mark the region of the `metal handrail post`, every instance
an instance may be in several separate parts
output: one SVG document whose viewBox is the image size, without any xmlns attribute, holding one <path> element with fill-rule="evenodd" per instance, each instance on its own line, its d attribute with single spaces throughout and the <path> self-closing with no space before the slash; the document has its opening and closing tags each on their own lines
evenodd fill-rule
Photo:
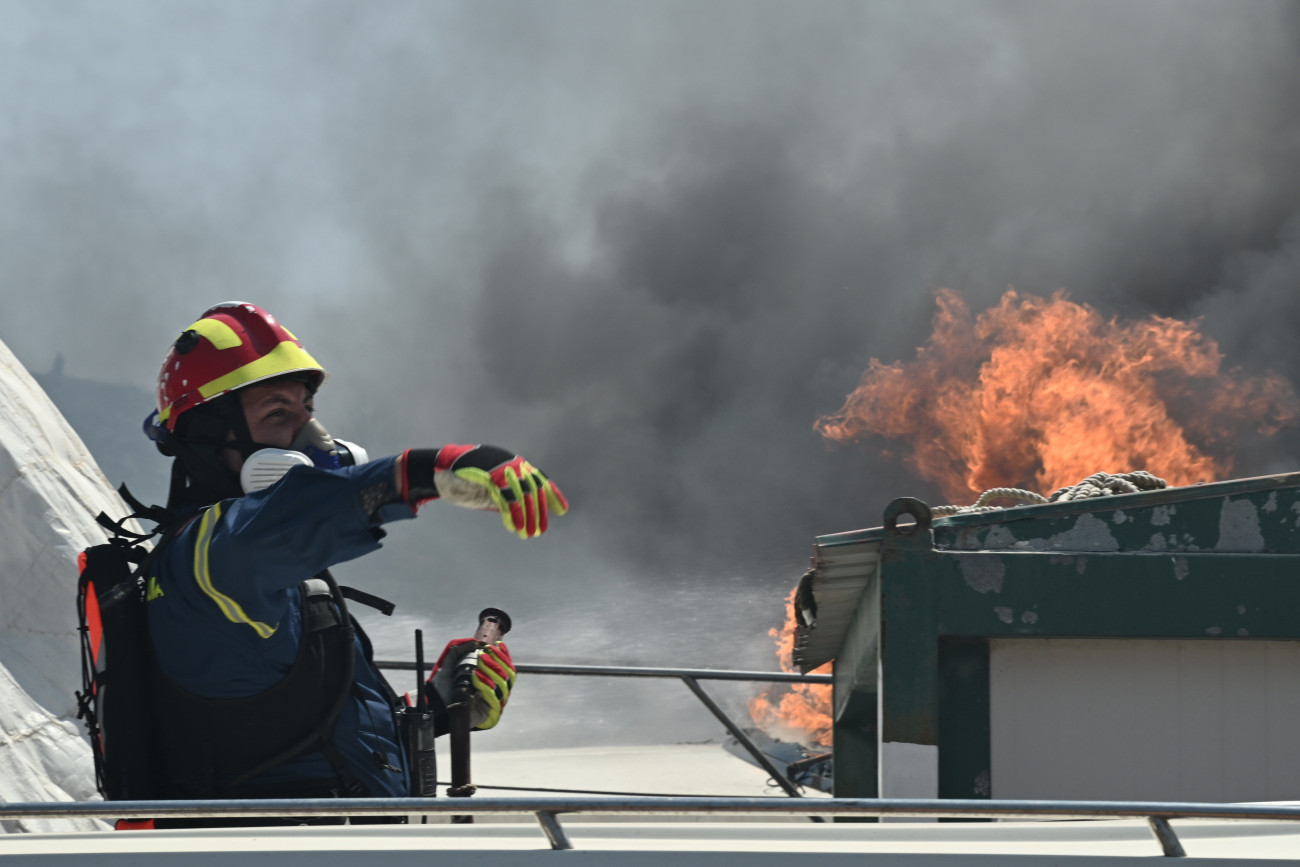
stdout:
<svg viewBox="0 0 1300 867">
<path fill-rule="evenodd" d="M 1186 857 L 1186 853 L 1172 827 L 1166 818 L 1157 816 L 1147 816 L 1147 822 L 1160 845 L 1165 856 L 1170 857 Z"/>
<path fill-rule="evenodd" d="M 557 813 L 548 811 L 537 811 L 535 815 L 553 850 L 571 850 L 573 847 L 559 821 Z"/>
<path fill-rule="evenodd" d="M 764 770 L 768 772 L 789 797 L 796 798 L 803 797 L 798 788 L 779 771 L 766 756 L 712 699 L 692 677 L 681 677 L 682 680 L 700 700 L 728 730 L 745 749 L 749 751 Z M 810 819 L 816 822 L 822 821 L 820 817 L 814 816 Z"/>
</svg>

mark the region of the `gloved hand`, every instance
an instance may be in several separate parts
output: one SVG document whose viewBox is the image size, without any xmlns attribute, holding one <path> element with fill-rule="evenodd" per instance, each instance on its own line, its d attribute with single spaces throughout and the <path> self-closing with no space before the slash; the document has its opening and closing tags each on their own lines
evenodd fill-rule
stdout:
<svg viewBox="0 0 1300 867">
<path fill-rule="evenodd" d="M 473 637 L 450 641 L 439 656 L 429 681 L 446 708 L 455 703 L 456 683 L 461 664 L 471 652 L 478 651 L 477 659 L 473 667 L 471 676 L 470 719 L 471 728 L 478 730 L 489 729 L 497 725 L 517 676 L 508 648 L 501 641 L 481 646 Z"/>
<path fill-rule="evenodd" d="M 568 503 L 561 491 L 540 471 L 523 458 L 491 445 L 447 445 L 435 452 L 428 450 L 410 450 L 403 455 L 406 478 L 402 495 L 414 505 L 438 497 L 460 507 L 498 511 L 506 528 L 525 539 L 540 535 L 548 528 L 548 511 L 561 516 L 568 511 Z"/>
</svg>

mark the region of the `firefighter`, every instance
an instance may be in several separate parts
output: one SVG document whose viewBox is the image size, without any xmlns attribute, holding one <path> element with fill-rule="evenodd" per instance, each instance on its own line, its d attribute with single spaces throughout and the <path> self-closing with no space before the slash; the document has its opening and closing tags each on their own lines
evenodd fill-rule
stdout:
<svg viewBox="0 0 1300 867">
<path fill-rule="evenodd" d="M 159 375 L 156 410 L 145 423 L 146 432 L 174 462 L 168 501 L 168 527 L 148 568 L 145 610 L 156 660 L 154 707 L 163 792 L 175 798 L 374 796 L 399 797 L 410 794 L 410 775 L 399 729 L 402 703 L 373 665 L 370 642 L 346 612 L 347 589 L 334 585 L 327 568 L 378 550 L 387 522 L 412 518 L 432 500 L 499 512 L 506 529 L 523 538 L 539 537 L 568 504 L 559 489 L 525 459 L 489 445 L 445 445 L 367 461 L 358 447 L 335 443 L 314 415 L 314 397 L 328 373 L 273 316 L 251 303 L 231 302 L 211 307 L 171 344 Z M 471 715 L 476 730 L 496 726 L 515 679 L 513 664 L 504 642 L 480 652 Z M 477 644 L 466 638 L 449 643 L 424 690 L 438 720 L 444 719 L 454 664 Z"/>
</svg>

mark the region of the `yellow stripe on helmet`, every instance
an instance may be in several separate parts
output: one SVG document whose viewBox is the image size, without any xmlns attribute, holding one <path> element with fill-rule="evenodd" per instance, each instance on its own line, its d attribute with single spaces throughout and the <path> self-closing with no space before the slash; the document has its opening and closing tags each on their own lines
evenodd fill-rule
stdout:
<svg viewBox="0 0 1300 867">
<path fill-rule="evenodd" d="M 225 322 L 217 319 L 207 318 L 193 323 L 186 331 L 191 330 L 208 339 L 217 349 L 221 350 L 239 347 L 243 341 L 238 333 Z"/>
<path fill-rule="evenodd" d="M 232 389 L 282 374 L 302 370 L 308 370 L 325 373 L 320 364 L 300 346 L 285 340 L 262 357 L 199 387 L 201 398 L 207 400 Z"/>
</svg>

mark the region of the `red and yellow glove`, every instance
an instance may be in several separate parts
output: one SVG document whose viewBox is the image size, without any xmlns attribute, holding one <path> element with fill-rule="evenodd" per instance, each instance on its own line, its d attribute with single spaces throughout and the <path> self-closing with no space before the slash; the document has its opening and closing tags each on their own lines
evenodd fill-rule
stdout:
<svg viewBox="0 0 1300 867">
<path fill-rule="evenodd" d="M 561 491 L 546 475 L 521 457 L 491 445 L 448 445 L 436 450 L 409 450 L 402 456 L 399 471 L 402 481 L 402 498 L 414 506 L 438 497 L 457 506 L 500 512 L 505 528 L 525 539 L 541 535 L 548 529 L 548 514 L 563 515 L 568 511 L 568 503 Z"/>
<path fill-rule="evenodd" d="M 470 707 L 472 728 L 478 730 L 490 729 L 498 723 L 516 679 L 516 672 L 508 649 L 503 642 L 481 645 L 473 637 L 450 641 L 440 655 L 428 681 L 440 698 L 444 706 L 450 706 L 455 700 L 455 683 L 460 662 L 475 650 L 479 650 L 471 681 L 474 692 Z"/>
</svg>

